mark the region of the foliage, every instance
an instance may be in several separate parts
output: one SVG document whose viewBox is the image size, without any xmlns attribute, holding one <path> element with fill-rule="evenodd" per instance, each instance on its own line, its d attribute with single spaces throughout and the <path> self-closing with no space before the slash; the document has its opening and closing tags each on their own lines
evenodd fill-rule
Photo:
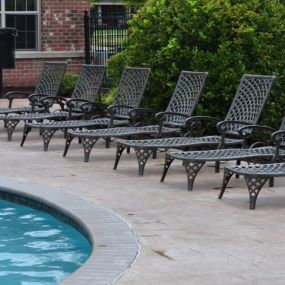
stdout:
<svg viewBox="0 0 285 285">
<path fill-rule="evenodd" d="M 136 66 L 147 66 L 152 68 L 151 79 L 145 97 L 145 104 L 155 108 L 164 109 L 172 93 L 180 71 L 185 70 L 208 71 L 209 75 L 206 83 L 201 102 L 198 107 L 198 113 L 217 116 L 223 119 L 234 95 L 240 79 L 243 73 L 276 75 L 276 80 L 267 105 L 264 122 L 274 126 L 279 124 L 284 113 L 285 107 L 285 9 L 284 4 L 277 0 L 147 0 L 145 4 L 134 16 L 130 23 L 129 38 L 125 43 L 126 49 L 110 61 L 110 71 L 120 68 L 122 71 L 123 65 Z"/>
<path fill-rule="evenodd" d="M 78 74 L 72 73 L 66 73 L 63 78 L 62 83 L 60 87 L 59 94 L 59 96 L 64 97 L 70 97 L 73 91 L 76 84 L 76 81 L 78 77 Z"/>
</svg>

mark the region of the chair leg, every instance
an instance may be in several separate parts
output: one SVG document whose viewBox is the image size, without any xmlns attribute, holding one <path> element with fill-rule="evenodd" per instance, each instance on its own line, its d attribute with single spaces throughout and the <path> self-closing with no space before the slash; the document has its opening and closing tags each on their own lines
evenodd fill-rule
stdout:
<svg viewBox="0 0 285 285">
<path fill-rule="evenodd" d="M 220 161 L 215 161 L 215 173 L 219 173 L 220 171 Z"/>
<path fill-rule="evenodd" d="M 269 187 L 274 187 L 274 177 L 270 177 L 269 180 Z"/>
<path fill-rule="evenodd" d="M 119 144 L 117 144 L 117 148 L 115 161 L 113 169 L 115 169 L 113 170 L 117 169 L 118 164 L 122 154 L 126 147 L 126 146 Z"/>
<path fill-rule="evenodd" d="M 8 136 L 8 141 L 11 141 L 12 139 L 12 135 L 14 130 L 17 125 L 18 125 L 19 121 L 13 121 L 15 120 L 11 121 L 7 120 L 6 121 L 4 124 L 6 125 L 6 128 Z"/>
<path fill-rule="evenodd" d="M 257 198 L 260 191 L 268 179 L 268 177 L 261 177 L 257 178 L 252 176 L 245 176 L 245 180 L 248 187 L 249 194 L 250 200 L 250 204 L 249 208 L 251 209 L 255 209 L 256 203 Z"/>
<path fill-rule="evenodd" d="M 41 132 L 42 134 L 44 145 L 44 151 L 47 151 L 48 149 L 49 143 L 52 137 L 56 131 L 55 129 L 51 130 L 52 129 L 43 128 Z"/>
<path fill-rule="evenodd" d="M 68 151 L 70 145 L 74 137 L 74 136 L 71 135 L 67 133 L 66 135 L 66 139 L 65 148 L 63 153 L 63 157 L 65 157 Z"/>
<path fill-rule="evenodd" d="M 236 165 L 240 165 L 241 164 L 241 160 L 237 160 L 236 163 Z M 239 177 L 239 174 L 237 173 L 236 172 L 235 176 L 238 180 Z"/>
<path fill-rule="evenodd" d="M 98 140 L 100 138 L 89 138 L 83 137 L 82 139 L 82 143 L 84 150 L 84 162 L 88 162 L 89 160 L 90 153 L 93 147 Z"/>
<path fill-rule="evenodd" d="M 136 148 L 136 147 L 134 148 L 138 161 L 139 169 L 138 174 L 139 172 L 139 176 L 143 176 L 144 175 L 144 171 L 145 165 L 148 159 L 153 152 L 153 150 L 148 148 L 145 149 L 141 148 Z"/>
<path fill-rule="evenodd" d="M 106 147 L 106 148 L 110 148 L 111 137 L 110 139 L 110 137 L 106 137 L 105 139 L 106 145 L 105 143 Z"/>
<path fill-rule="evenodd" d="M 224 171 L 223 181 L 221 189 L 221 191 L 218 198 L 221 199 L 222 199 L 223 195 L 225 191 L 226 187 L 228 184 L 233 174 L 233 172 L 229 171 L 226 169 Z"/>
<path fill-rule="evenodd" d="M 168 171 L 168 170 L 170 167 L 174 159 L 170 157 L 166 154 L 165 156 L 165 160 L 164 167 L 161 179 L 160 178 L 160 182 L 164 182 L 164 180 Z"/>
<path fill-rule="evenodd" d="M 188 182 L 188 186 L 187 189 L 192 192 L 193 188 L 194 181 L 198 173 L 205 163 L 204 161 L 195 161 L 193 162 L 188 160 L 184 160 L 186 161 L 183 161 L 183 165 L 186 171 L 187 175 Z"/>
<path fill-rule="evenodd" d="M 23 134 L 22 140 L 20 145 L 22 148 L 24 144 L 28 134 L 32 129 L 33 128 L 25 124 Z"/>
</svg>

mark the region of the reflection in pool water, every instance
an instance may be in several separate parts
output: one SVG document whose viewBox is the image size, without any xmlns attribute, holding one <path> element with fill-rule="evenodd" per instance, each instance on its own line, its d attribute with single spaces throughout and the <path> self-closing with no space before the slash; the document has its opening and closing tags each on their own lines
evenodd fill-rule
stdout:
<svg viewBox="0 0 285 285">
<path fill-rule="evenodd" d="M 88 240 L 79 232 L 72 227 L 58 220 L 45 212 L 38 211 L 28 207 L 2 200 L 0 200 L 0 285 L 50 285 L 57 284 L 64 278 L 83 264 L 91 253 L 91 246 Z"/>
</svg>

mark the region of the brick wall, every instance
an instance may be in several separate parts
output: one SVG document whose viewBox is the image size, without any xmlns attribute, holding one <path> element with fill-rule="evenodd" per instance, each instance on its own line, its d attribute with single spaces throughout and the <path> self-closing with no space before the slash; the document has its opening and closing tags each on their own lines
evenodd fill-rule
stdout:
<svg viewBox="0 0 285 285">
<path fill-rule="evenodd" d="M 84 24 L 83 20 L 84 10 L 88 10 L 88 0 L 41 0 L 41 52 L 34 52 L 37 54 L 36 58 L 27 58 L 27 54 L 24 58 L 16 58 L 16 69 L 3 69 L 3 84 L 4 89 L 10 89 L 13 87 L 33 87 L 35 84 L 44 61 L 68 61 L 68 67 L 67 72 L 78 72 L 79 68 L 84 62 L 83 52 L 81 57 L 69 57 L 67 52 L 73 52 L 84 51 Z M 65 52 L 61 58 L 57 56 L 53 58 L 51 54 L 53 52 Z M 48 57 L 46 57 L 46 53 L 50 53 Z M 30 57 L 35 57 L 34 55 Z"/>
<path fill-rule="evenodd" d="M 42 34 L 41 38 L 43 51 L 67 51 L 65 50 L 76 51 L 83 50 L 84 46 L 84 36 L 83 38 L 84 30 L 83 15 L 88 6 L 88 0 L 42 0 Z"/>
</svg>

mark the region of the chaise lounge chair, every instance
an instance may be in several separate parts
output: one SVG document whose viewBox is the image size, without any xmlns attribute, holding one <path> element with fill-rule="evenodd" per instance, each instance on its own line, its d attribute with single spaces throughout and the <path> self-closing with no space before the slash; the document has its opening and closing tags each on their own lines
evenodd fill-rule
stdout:
<svg viewBox="0 0 285 285">
<path fill-rule="evenodd" d="M 140 127 L 134 127 L 112 128 L 97 130 L 68 131 L 67 134 L 66 145 L 64 155 L 65 156 L 68 150 L 71 141 L 75 136 L 81 139 L 83 143 L 84 153 L 84 162 L 88 161 L 91 150 L 99 138 L 127 138 L 131 137 L 134 138 L 166 136 L 175 134 L 178 135 L 181 131 L 181 127 L 183 127 L 187 118 L 192 115 L 198 102 L 207 76 L 207 72 L 200 72 L 182 71 L 180 75 L 173 94 L 168 106 L 165 112 L 156 113 L 156 118 L 160 124 Z M 133 109 L 130 113 L 134 112 L 134 116 L 144 110 L 140 109 Z"/>
<path fill-rule="evenodd" d="M 56 96 L 57 94 L 67 66 L 67 62 L 45 62 L 44 64 L 33 94 L 25 93 L 27 92 L 15 91 L 9 92 L 5 95 L 9 101 L 9 108 L 0 108 L 0 114 L 21 113 L 26 113 L 34 111 L 44 110 L 43 106 L 41 105 L 40 100 L 45 96 Z M 29 100 L 30 106 L 24 107 L 13 107 L 12 104 L 16 98 L 28 98 Z"/>
<path fill-rule="evenodd" d="M 116 169 L 122 153 L 126 147 L 133 147 L 137 156 L 139 168 L 139 175 L 143 175 L 146 162 L 152 153 L 160 149 L 174 149 L 189 150 L 206 149 L 213 148 L 211 149 L 230 147 L 245 146 L 245 140 L 239 136 L 239 130 L 244 126 L 251 124 L 256 124 L 261 114 L 270 90 L 274 78 L 273 76 L 243 75 L 240 82 L 238 89 L 224 121 L 218 123 L 217 127 L 220 135 L 196 137 L 182 137 L 164 138 L 148 140 L 117 140 L 117 151 L 114 169 Z M 196 125 L 203 126 L 204 122 L 211 120 L 218 122 L 216 118 L 198 116 L 187 119 L 186 123 L 190 128 Z M 162 182 L 174 158 L 182 159 L 184 155 L 179 155 L 180 152 L 173 154 L 167 154 L 163 173 Z M 194 178 L 189 174 L 189 179 L 188 188 L 191 189 Z M 184 165 L 188 173 L 193 170 L 186 162 Z M 216 172 L 219 168 L 218 162 L 216 165 Z M 197 166 L 192 167 L 196 170 Z"/>
<path fill-rule="evenodd" d="M 21 144 L 22 147 L 28 134 L 33 128 L 39 128 L 42 135 L 44 144 L 44 151 L 48 150 L 49 143 L 54 133 L 58 130 L 62 130 L 82 128 L 95 127 L 99 128 L 111 126 L 124 126 L 129 124 L 129 118 L 128 111 L 138 107 L 142 99 L 143 95 L 150 73 L 150 69 L 146 68 L 126 67 L 123 72 L 117 89 L 116 90 L 116 95 L 112 105 L 106 109 L 106 116 L 100 117 L 96 116 L 95 118 L 87 120 L 71 120 L 42 123 L 26 123 L 24 129 L 23 138 Z M 97 107 L 98 104 L 87 103 L 83 105 L 85 109 Z M 101 103 L 99 107 L 102 107 Z"/>
<path fill-rule="evenodd" d="M 8 134 L 8 141 L 11 141 L 13 132 L 20 121 L 28 121 L 59 120 L 64 120 L 69 117 L 80 118 L 86 113 L 92 111 L 89 107 L 85 108 L 85 103 L 95 102 L 104 76 L 106 68 L 105 66 L 87 65 L 83 65 L 75 87 L 70 100 L 57 96 L 46 96 L 39 101 L 45 109 L 45 112 L 33 112 L 25 114 L 18 114 L 0 115 L 0 120 L 3 120 Z M 59 111 L 49 112 L 49 109 L 54 103 L 59 104 L 62 109 Z"/>
<path fill-rule="evenodd" d="M 264 162 L 264 158 L 271 161 L 271 164 L 239 165 L 225 167 L 224 172 L 223 181 L 220 194 L 218 199 L 222 199 L 223 195 L 228 184 L 233 174 L 239 175 L 243 175 L 247 185 L 249 193 L 250 202 L 249 209 L 255 209 L 257 197 L 262 188 L 267 181 L 270 180 L 270 186 L 274 186 L 272 182 L 274 177 L 281 177 L 285 176 L 285 163 L 279 163 L 280 161 L 284 161 L 285 157 L 285 140 L 284 119 L 283 123 L 279 131 L 273 133 L 271 137 L 271 141 L 275 147 L 270 147 L 260 148 L 256 148 L 249 151 L 256 151 L 256 156 L 252 159 L 253 161 Z M 266 151 L 269 157 L 262 157 L 262 152 Z"/>
</svg>

